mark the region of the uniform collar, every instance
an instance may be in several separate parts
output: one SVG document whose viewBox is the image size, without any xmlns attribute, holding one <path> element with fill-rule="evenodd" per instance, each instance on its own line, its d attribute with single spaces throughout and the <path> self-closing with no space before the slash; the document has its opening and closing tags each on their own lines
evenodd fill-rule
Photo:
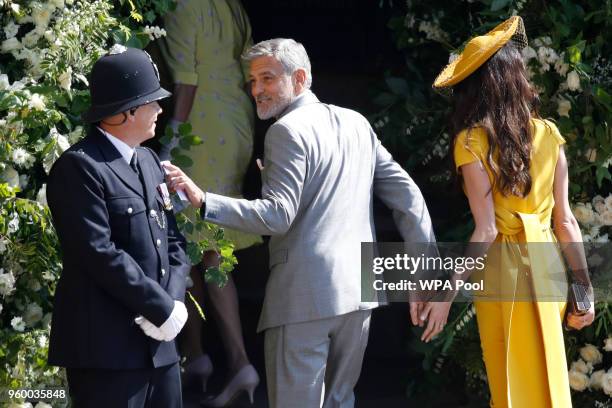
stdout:
<svg viewBox="0 0 612 408">
<path fill-rule="evenodd" d="M 130 164 L 133 154 L 135 154 L 135 148 L 130 147 L 130 146 L 115 136 L 114 136 L 100 127 L 97 127 L 100 132 L 106 136 L 106 137 L 119 152 L 128 165 Z"/>
</svg>

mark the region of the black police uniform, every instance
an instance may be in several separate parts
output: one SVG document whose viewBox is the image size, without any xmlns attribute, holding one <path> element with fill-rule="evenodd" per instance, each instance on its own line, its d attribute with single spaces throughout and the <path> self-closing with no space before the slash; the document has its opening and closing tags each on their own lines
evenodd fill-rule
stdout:
<svg viewBox="0 0 612 408">
<path fill-rule="evenodd" d="M 55 294 L 48 360 L 50 364 L 66 367 L 71 396 L 75 407 L 182 407 L 178 350 L 175 341 L 161 342 L 148 337 L 134 320 L 140 314 L 159 328 L 173 311 L 174 300 L 184 301 L 186 276 L 190 267 L 185 251 L 185 239 L 179 232 L 172 212 L 164 209 L 164 202 L 156 187 L 164 182 L 164 173 L 157 157 L 149 148 L 137 147 L 138 173 L 128 165 L 119 152 L 100 130 L 93 126 L 88 136 L 65 152 L 54 164 L 47 184 L 47 198 L 63 253 L 63 269 Z M 123 52 L 102 57 L 95 65 L 91 75 L 92 107 L 83 117 L 91 123 L 169 95 L 159 85 L 158 74 L 145 51 L 129 48 Z"/>
</svg>

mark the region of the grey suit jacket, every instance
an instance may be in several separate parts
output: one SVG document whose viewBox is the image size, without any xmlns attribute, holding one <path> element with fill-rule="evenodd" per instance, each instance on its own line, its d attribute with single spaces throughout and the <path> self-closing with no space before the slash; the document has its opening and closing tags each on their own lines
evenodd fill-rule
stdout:
<svg viewBox="0 0 612 408">
<path fill-rule="evenodd" d="M 263 172 L 262 199 L 252 200 L 238 199 L 207 193 L 204 219 L 229 228 L 270 236 L 270 275 L 258 331 L 281 325 L 331 317 L 354 311 L 374 308 L 385 301 L 361 302 L 360 242 L 373 242 L 375 238 L 373 211 L 374 193 L 393 211 L 396 223 L 405 241 L 418 242 L 435 242 L 429 214 L 420 191 L 413 181 L 382 145 L 366 119 L 355 111 L 321 103 L 311 91 L 305 91 L 268 130 L 265 140 L 265 163 Z"/>
</svg>

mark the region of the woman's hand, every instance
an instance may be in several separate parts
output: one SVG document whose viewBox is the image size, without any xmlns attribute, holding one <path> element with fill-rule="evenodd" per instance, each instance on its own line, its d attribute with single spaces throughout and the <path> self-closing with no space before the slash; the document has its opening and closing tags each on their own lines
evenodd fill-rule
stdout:
<svg viewBox="0 0 612 408">
<path fill-rule="evenodd" d="M 429 302 L 425 307 L 420 317 L 421 322 L 427 320 L 427 326 L 420 339 L 426 343 L 430 341 L 441 332 L 446 324 L 452 302 Z"/>
<path fill-rule="evenodd" d="M 204 202 L 205 198 L 204 192 L 178 167 L 173 165 L 169 162 L 162 162 L 162 164 L 166 170 L 166 181 L 170 190 L 173 192 L 178 191 L 183 191 L 186 195 L 194 208 L 200 208 Z"/>
<path fill-rule="evenodd" d="M 568 313 L 567 320 L 567 326 L 576 330 L 580 330 L 587 326 L 591 325 L 594 321 L 595 313 L 593 303 L 591 303 L 591 307 L 586 314 L 580 315 L 576 315 L 572 313 Z"/>
</svg>

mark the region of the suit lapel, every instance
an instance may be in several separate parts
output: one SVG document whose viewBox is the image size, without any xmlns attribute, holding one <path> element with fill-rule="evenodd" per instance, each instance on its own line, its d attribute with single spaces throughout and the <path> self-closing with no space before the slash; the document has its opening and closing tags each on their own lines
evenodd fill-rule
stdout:
<svg viewBox="0 0 612 408">
<path fill-rule="evenodd" d="M 144 198 L 144 194 L 141 182 L 136 174 L 125 161 L 120 153 L 105 136 L 95 127 L 93 131 L 97 142 L 97 144 L 105 160 L 106 164 L 126 186 Z"/>
</svg>

